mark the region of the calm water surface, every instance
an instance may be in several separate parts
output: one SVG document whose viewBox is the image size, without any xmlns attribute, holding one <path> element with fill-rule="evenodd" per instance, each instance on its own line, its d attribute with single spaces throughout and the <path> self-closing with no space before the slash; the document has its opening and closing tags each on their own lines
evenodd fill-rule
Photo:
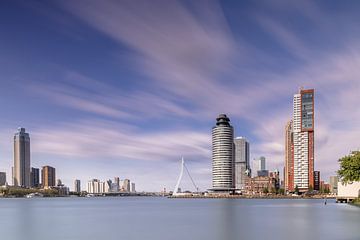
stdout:
<svg viewBox="0 0 360 240">
<path fill-rule="evenodd" d="M 303 240 L 307 239 L 360 240 L 360 208 L 344 204 L 337 204 L 333 201 L 329 201 L 325 206 L 323 200 L 276 200 L 264 199 L 260 200 L 234 199 L 175 199 L 144 197 L 116 197 L 112 198 L 48 198 L 26 199 L 0 199 L 0 240 L 90 240 L 124 240 L 139 239 L 143 240 L 202 239 L 210 240 L 255 239 Z"/>
</svg>

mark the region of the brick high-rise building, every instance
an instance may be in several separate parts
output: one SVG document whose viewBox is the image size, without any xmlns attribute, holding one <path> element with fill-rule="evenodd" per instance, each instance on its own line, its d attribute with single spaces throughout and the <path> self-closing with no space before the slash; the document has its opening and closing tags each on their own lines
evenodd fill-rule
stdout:
<svg viewBox="0 0 360 240">
<path fill-rule="evenodd" d="M 56 179 L 55 168 L 54 168 L 50 166 L 44 166 L 41 171 L 42 183 L 42 187 L 45 188 L 54 187 L 56 184 Z"/>
<path fill-rule="evenodd" d="M 293 98 L 293 117 L 292 122 L 288 123 L 286 127 L 286 139 L 285 162 L 286 172 L 285 179 L 288 191 L 293 191 L 297 185 L 300 191 L 304 192 L 314 187 L 314 89 L 301 89 Z"/>
<path fill-rule="evenodd" d="M 294 190 L 294 160 L 293 155 L 294 157 L 293 147 L 294 147 L 293 143 L 292 124 L 292 120 L 288 122 L 287 123 L 285 127 L 285 169 L 284 173 L 285 191 L 289 192 L 293 192 Z"/>
</svg>

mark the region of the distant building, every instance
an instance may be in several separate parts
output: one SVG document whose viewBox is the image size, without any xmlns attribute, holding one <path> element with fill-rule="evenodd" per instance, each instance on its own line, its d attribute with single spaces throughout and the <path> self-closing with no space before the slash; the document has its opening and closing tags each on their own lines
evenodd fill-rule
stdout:
<svg viewBox="0 0 360 240">
<path fill-rule="evenodd" d="M 327 183 L 323 181 L 320 181 L 320 192 L 330 192 L 330 184 Z"/>
<path fill-rule="evenodd" d="M 31 168 L 30 177 L 30 178 L 31 187 L 38 188 L 36 187 L 40 187 L 40 173 L 39 168 Z"/>
<path fill-rule="evenodd" d="M 337 194 L 338 190 L 338 183 L 339 179 L 338 176 L 330 176 L 330 192 L 334 194 Z"/>
<path fill-rule="evenodd" d="M 285 168 L 284 173 L 285 191 L 288 192 L 294 192 L 294 163 L 294 150 L 293 137 L 292 128 L 293 124 L 292 120 L 288 121 L 285 127 Z"/>
<path fill-rule="evenodd" d="M 131 188 L 130 181 L 129 179 L 124 179 L 123 185 L 122 189 L 123 188 L 125 192 L 130 192 L 131 189 L 129 188 Z"/>
<path fill-rule="evenodd" d="M 112 191 L 115 192 L 119 192 L 121 184 L 120 186 L 120 178 L 118 177 L 114 177 L 114 184 L 112 186 Z"/>
<path fill-rule="evenodd" d="M 136 191 L 135 187 L 135 183 L 131 183 L 131 192 L 135 193 Z"/>
<path fill-rule="evenodd" d="M 235 157 L 234 155 L 235 161 L 235 187 L 238 191 L 239 190 L 245 189 L 245 181 L 248 176 L 249 176 L 250 172 L 250 161 L 249 163 L 250 155 L 250 145 L 246 138 L 242 137 L 238 137 L 234 139 L 234 147 Z"/>
<path fill-rule="evenodd" d="M 91 179 L 93 180 L 88 181 L 87 186 L 87 192 L 91 194 L 97 194 L 101 192 L 100 185 L 100 180 L 96 179 Z"/>
<path fill-rule="evenodd" d="M 0 186 L 6 185 L 6 172 L 0 172 Z"/>
<path fill-rule="evenodd" d="M 45 188 L 54 187 L 56 183 L 56 177 L 55 168 L 54 168 L 50 166 L 44 166 L 41 171 L 42 181 L 42 187 Z"/>
<path fill-rule="evenodd" d="M 25 128 L 18 128 L 18 132 L 15 134 L 14 139 L 14 156 L 13 179 L 13 185 L 15 186 L 26 187 L 30 187 L 30 138 L 29 134 L 25 132 Z"/>
<path fill-rule="evenodd" d="M 257 171 L 257 176 L 260 177 L 265 177 L 269 176 L 269 171 L 267 170 L 261 170 Z"/>
<path fill-rule="evenodd" d="M 57 179 L 57 184 L 55 185 L 60 186 L 64 185 L 63 184 L 61 180 L 62 179 Z"/>
<path fill-rule="evenodd" d="M 113 185 L 113 184 L 111 180 L 110 179 L 108 180 L 103 183 L 104 185 L 104 193 L 114 192 L 113 191 L 112 187 Z"/>
<path fill-rule="evenodd" d="M 212 191 L 233 191 L 235 187 L 234 176 L 234 145 L 233 140 L 234 136 L 234 132 L 233 128 L 230 124 L 230 119 L 224 114 L 220 114 L 216 119 L 216 125 L 212 129 Z"/>
<path fill-rule="evenodd" d="M 81 193 L 81 181 L 77 179 L 74 181 L 74 192 L 79 193 Z"/>
<path fill-rule="evenodd" d="M 319 191 L 320 191 L 320 171 L 314 171 L 314 190 Z"/>
<path fill-rule="evenodd" d="M 266 171 L 266 158 L 263 156 L 262 156 L 258 158 L 253 160 L 253 169 L 252 169 L 254 172 L 255 176 L 264 176 L 264 173 L 266 173 L 261 171 Z M 260 175 L 257 174 L 260 172 Z"/>
</svg>

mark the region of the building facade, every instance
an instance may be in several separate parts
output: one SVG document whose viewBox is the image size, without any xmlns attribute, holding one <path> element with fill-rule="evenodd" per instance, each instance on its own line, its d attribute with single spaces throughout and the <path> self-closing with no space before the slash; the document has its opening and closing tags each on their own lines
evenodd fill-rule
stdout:
<svg viewBox="0 0 360 240">
<path fill-rule="evenodd" d="M 19 128 L 17 133 L 15 133 L 14 140 L 14 156 L 13 179 L 13 185 L 16 186 L 25 187 L 29 187 L 31 186 L 30 181 L 30 137 L 28 133 L 26 133 L 25 128 Z"/>
<path fill-rule="evenodd" d="M 36 188 L 40 187 L 40 172 L 39 168 L 31 168 L 30 177 L 31 188 L 32 187 Z"/>
<path fill-rule="evenodd" d="M 234 184 L 234 145 L 233 141 L 234 137 L 234 132 L 233 128 L 230 124 L 230 119 L 224 114 L 220 114 L 216 120 L 216 126 L 213 127 L 212 132 L 212 191 L 233 191 L 235 187 Z"/>
<path fill-rule="evenodd" d="M 285 160 L 285 165 L 287 165 L 287 189 L 290 191 L 298 187 L 299 191 L 304 192 L 314 187 L 314 89 L 306 89 L 308 90 L 301 89 L 293 98 L 293 114 L 292 125 L 286 127 L 286 138 L 290 137 L 292 139 L 286 139 Z"/>
<path fill-rule="evenodd" d="M 130 192 L 131 188 L 131 184 L 129 179 L 124 179 L 122 189 L 126 192 Z"/>
<path fill-rule="evenodd" d="M 135 183 L 131 183 L 131 192 L 135 193 L 136 192 Z"/>
<path fill-rule="evenodd" d="M 339 179 L 338 176 L 330 176 L 330 182 L 329 180 L 330 188 L 330 192 L 334 194 L 337 194 L 338 190 L 338 183 Z"/>
<path fill-rule="evenodd" d="M 6 185 L 6 173 L 4 172 L 0 172 L 0 186 Z"/>
<path fill-rule="evenodd" d="M 288 121 L 285 127 L 285 168 L 284 173 L 285 191 L 288 192 L 292 192 L 295 190 L 294 187 L 294 157 L 293 159 L 294 153 L 294 149 L 292 127 L 293 124 L 291 119 L 291 121 Z"/>
<path fill-rule="evenodd" d="M 249 158 L 250 160 L 250 145 L 246 138 L 242 137 L 238 137 L 234 139 L 234 153 L 235 151 L 234 158 L 235 180 L 235 186 L 236 190 L 241 190 L 245 189 L 245 182 L 246 178 L 250 173 L 251 172 Z"/>
<path fill-rule="evenodd" d="M 77 178 L 74 182 L 74 192 L 77 193 L 81 193 L 81 181 L 78 179 Z"/>
<path fill-rule="evenodd" d="M 56 186 L 56 175 L 55 168 L 54 168 L 50 166 L 43 166 L 41 173 L 42 183 L 41 183 L 43 188 L 48 188 Z"/>
<path fill-rule="evenodd" d="M 91 194 L 95 194 L 100 193 L 101 189 L 100 188 L 100 180 L 96 179 L 91 179 L 93 180 L 88 181 L 87 186 L 87 192 Z"/>
<path fill-rule="evenodd" d="M 314 171 L 314 190 L 319 191 L 320 191 L 320 171 Z"/>
<path fill-rule="evenodd" d="M 247 179 L 246 184 L 246 190 L 248 194 L 261 194 L 263 193 L 276 191 L 278 184 L 277 179 L 272 177 L 266 176 L 267 177 L 258 176 L 257 177 L 249 178 Z"/>
<path fill-rule="evenodd" d="M 264 176 L 265 172 L 263 171 L 267 171 L 268 174 L 268 171 L 266 169 L 266 158 L 263 156 L 260 157 L 253 160 L 253 169 L 252 169 L 254 173 L 253 175 L 256 176 Z"/>
</svg>

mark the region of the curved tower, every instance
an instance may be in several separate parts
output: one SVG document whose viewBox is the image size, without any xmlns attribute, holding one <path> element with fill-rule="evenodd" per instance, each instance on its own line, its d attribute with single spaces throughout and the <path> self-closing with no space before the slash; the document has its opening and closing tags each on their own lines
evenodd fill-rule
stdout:
<svg viewBox="0 0 360 240">
<path fill-rule="evenodd" d="M 213 127 L 212 132 L 212 176 L 213 176 L 212 180 L 213 190 L 224 191 L 234 190 L 234 147 L 233 141 L 234 133 L 233 128 L 230 124 L 230 119 L 224 114 L 220 114 L 217 119 L 216 126 Z"/>
</svg>

